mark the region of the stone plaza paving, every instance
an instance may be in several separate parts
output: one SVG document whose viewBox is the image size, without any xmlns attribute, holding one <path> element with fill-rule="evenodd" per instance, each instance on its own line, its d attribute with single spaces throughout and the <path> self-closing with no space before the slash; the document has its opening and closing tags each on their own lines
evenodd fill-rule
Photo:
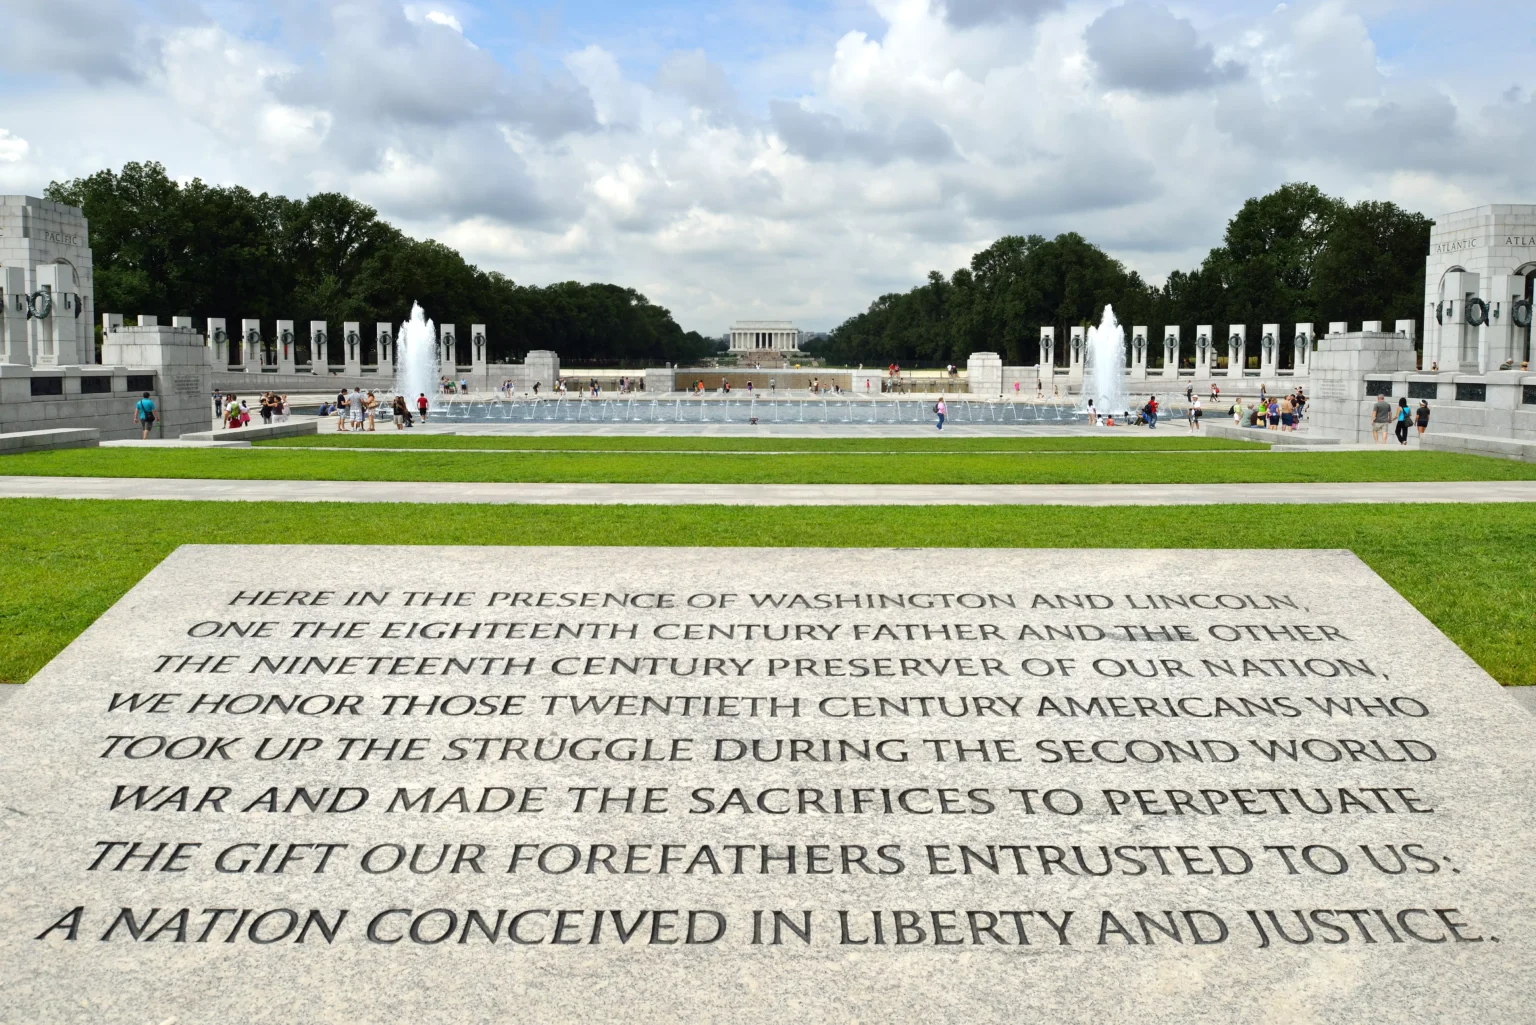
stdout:
<svg viewBox="0 0 1536 1025">
<path fill-rule="evenodd" d="M 977 505 L 1067 505 L 1080 506 L 1256 504 L 1401 504 L 1408 495 L 1417 503 L 1471 503 L 1536 502 L 1536 481 L 1303 483 L 1047 485 L 639 484 L 339 481 L 0 476 L 0 498 L 136 499 L 144 500 L 622 505 L 876 506 Z"/>
</svg>

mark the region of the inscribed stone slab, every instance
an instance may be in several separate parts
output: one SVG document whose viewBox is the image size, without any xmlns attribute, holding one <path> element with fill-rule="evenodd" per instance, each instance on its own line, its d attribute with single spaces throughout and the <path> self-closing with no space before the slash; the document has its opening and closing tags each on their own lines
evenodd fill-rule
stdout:
<svg viewBox="0 0 1536 1025">
<path fill-rule="evenodd" d="M 1532 727 L 1480 669 L 1349 552 L 1318 551 L 838 550 L 187 546 L 177 550 L 0 711 L 0 1022 L 188 1023 L 727 1022 L 1516 1022 L 1536 1019 Z"/>
</svg>

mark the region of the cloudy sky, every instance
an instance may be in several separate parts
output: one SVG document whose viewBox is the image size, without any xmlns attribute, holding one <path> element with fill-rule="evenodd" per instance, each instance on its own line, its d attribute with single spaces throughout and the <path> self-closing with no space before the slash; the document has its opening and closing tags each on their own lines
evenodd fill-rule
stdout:
<svg viewBox="0 0 1536 1025">
<path fill-rule="evenodd" d="M 1493 0 L 1194 0 L 1166 5 L 1135 0 L 430 0 L 0 0 L 8 59 L 0 71 L 0 192 L 39 193 L 49 182 L 136 160 L 161 160 L 173 175 L 290 194 L 339 189 L 370 204 L 414 235 L 435 237 L 523 283 L 601 279 L 633 286 L 673 310 L 685 327 L 716 335 L 735 317 L 785 317 L 813 330 L 833 326 L 883 292 L 911 287 L 933 268 L 949 273 L 1001 234 L 1079 231 L 1153 280 L 1198 262 L 1241 201 L 1290 180 L 1309 180 L 1348 199 L 1387 198 L 1431 215 L 1483 202 L 1536 202 L 1536 17 Z"/>
</svg>

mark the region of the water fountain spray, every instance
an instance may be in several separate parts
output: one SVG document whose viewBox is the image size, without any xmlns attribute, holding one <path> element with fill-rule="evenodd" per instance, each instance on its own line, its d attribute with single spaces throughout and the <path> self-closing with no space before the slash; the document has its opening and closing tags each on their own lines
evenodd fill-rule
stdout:
<svg viewBox="0 0 1536 1025">
<path fill-rule="evenodd" d="M 409 408 L 414 410 L 417 396 L 423 394 L 436 405 L 437 379 L 437 339 L 435 324 L 426 318 L 421 306 L 413 301 L 410 319 L 401 325 L 396 336 L 396 380 L 398 393 L 404 396 Z"/>
<path fill-rule="evenodd" d="M 1116 319 L 1111 305 L 1106 304 L 1099 327 L 1089 327 L 1085 357 L 1084 378 L 1082 398 L 1085 406 L 1090 399 L 1099 414 L 1120 415 L 1128 410 L 1128 397 L 1125 382 L 1126 351 L 1124 330 Z"/>
</svg>

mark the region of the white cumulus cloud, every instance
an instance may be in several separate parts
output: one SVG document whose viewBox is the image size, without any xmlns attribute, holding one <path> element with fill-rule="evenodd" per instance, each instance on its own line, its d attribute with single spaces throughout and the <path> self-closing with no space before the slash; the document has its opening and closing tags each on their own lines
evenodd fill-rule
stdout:
<svg viewBox="0 0 1536 1025">
<path fill-rule="evenodd" d="M 28 79 L 25 106 L 50 116 L 0 129 L 0 188 L 38 192 L 49 182 L 141 159 L 162 159 L 174 175 L 297 195 L 328 188 L 352 193 L 413 234 L 437 238 L 523 283 L 600 279 L 634 287 L 672 309 L 686 327 L 717 334 L 737 316 L 788 316 L 811 328 L 830 327 L 887 291 L 912 287 L 932 268 L 949 273 L 1002 234 L 1081 232 L 1153 279 L 1199 261 L 1243 200 L 1299 178 L 1351 198 L 1390 198 L 1432 214 L 1476 202 L 1518 201 L 1536 193 L 1536 81 L 1460 82 L 1454 94 L 1400 53 L 1384 60 L 1357 3 L 1303 0 L 1267 9 L 1140 0 L 872 0 L 855 22 L 828 25 L 790 54 L 582 35 L 534 56 L 493 42 L 510 30 L 451 0 L 404 7 L 394 0 L 341 0 L 286 10 L 302 47 L 188 5 L 160 6 L 161 22 L 126 4 L 69 44 L 91 70 Z M 25 12 L 16 29 L 29 39 L 41 22 Z"/>
</svg>

